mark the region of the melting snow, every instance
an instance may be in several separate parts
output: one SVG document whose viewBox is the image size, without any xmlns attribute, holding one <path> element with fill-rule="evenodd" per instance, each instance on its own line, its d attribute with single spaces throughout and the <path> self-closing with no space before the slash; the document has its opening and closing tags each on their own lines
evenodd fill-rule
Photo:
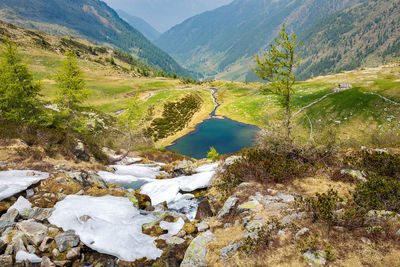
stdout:
<svg viewBox="0 0 400 267">
<path fill-rule="evenodd" d="M 5 171 L 0 172 L 0 201 L 7 198 L 28 188 L 29 186 L 38 182 L 41 180 L 48 178 L 49 175 L 47 173 L 39 172 L 28 170 L 11 170 Z"/>
<path fill-rule="evenodd" d="M 142 233 L 142 224 L 152 222 L 155 218 L 152 214 L 142 216 L 127 198 L 109 196 L 99 197 L 70 195 L 55 205 L 55 209 L 50 218 L 49 222 L 63 228 L 64 231 L 73 230 L 79 235 L 82 242 L 89 247 L 101 253 L 109 254 L 115 256 L 124 261 L 134 261 L 143 257 L 150 259 L 155 259 L 162 255 L 162 251 L 156 247 L 154 242 L 155 238 Z M 174 231 L 179 225 L 165 226 Z M 85 215 L 90 216 L 88 220 L 81 219 Z"/>
</svg>

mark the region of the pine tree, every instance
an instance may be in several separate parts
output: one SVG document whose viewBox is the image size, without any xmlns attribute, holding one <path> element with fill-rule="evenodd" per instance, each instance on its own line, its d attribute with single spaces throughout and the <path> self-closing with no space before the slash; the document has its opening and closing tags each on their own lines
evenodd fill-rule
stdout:
<svg viewBox="0 0 400 267">
<path fill-rule="evenodd" d="M 33 77 L 26 65 L 22 63 L 22 57 L 17 54 L 17 46 L 10 41 L 6 41 L 1 51 L 0 60 L 0 114 L 11 120 L 20 121 L 28 121 L 34 119 L 37 112 L 38 96 L 41 89 L 40 84 L 33 81 Z"/>
<path fill-rule="evenodd" d="M 297 36 L 293 33 L 289 34 L 287 31 L 284 23 L 281 30 L 279 33 L 279 37 L 275 38 L 275 43 L 271 44 L 269 50 L 260 56 L 258 55 L 255 56 L 255 67 L 252 69 L 258 77 L 266 81 L 270 82 L 268 91 L 279 96 L 281 105 L 286 109 L 286 119 L 285 123 L 287 140 L 291 140 L 291 101 L 294 90 L 293 86 L 296 81 L 296 77 L 294 73 L 294 68 L 299 65 L 300 61 L 299 55 L 295 52 L 296 48 L 302 45 L 302 43 L 297 42 Z"/>
<path fill-rule="evenodd" d="M 78 107 L 83 101 L 87 99 L 89 95 L 89 91 L 86 89 L 86 85 L 83 76 L 83 74 L 78 65 L 77 58 L 76 54 L 70 51 L 66 52 L 66 59 L 57 75 L 56 79 L 58 91 L 58 95 L 55 101 L 60 105 L 69 109 L 73 109 Z"/>
</svg>

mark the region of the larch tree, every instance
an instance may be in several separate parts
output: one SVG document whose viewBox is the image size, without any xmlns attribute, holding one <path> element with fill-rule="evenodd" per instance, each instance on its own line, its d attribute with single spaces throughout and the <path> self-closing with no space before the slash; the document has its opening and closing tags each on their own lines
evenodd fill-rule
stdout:
<svg viewBox="0 0 400 267">
<path fill-rule="evenodd" d="M 57 93 L 56 102 L 60 105 L 70 110 L 80 106 L 79 105 L 88 98 L 89 92 L 86 88 L 86 84 L 84 79 L 83 74 L 78 65 L 76 53 L 69 51 L 66 54 L 66 58 L 61 68 L 56 77 L 56 83 L 58 91 Z"/>
<path fill-rule="evenodd" d="M 286 132 L 286 136 L 289 141 L 291 140 L 291 119 L 292 115 L 291 110 L 291 102 L 293 94 L 295 93 L 294 86 L 296 79 L 294 72 L 295 67 L 298 66 L 301 61 L 298 53 L 296 53 L 296 49 L 303 44 L 297 41 L 297 36 L 293 33 L 287 33 L 285 24 L 284 23 L 279 33 L 279 37 L 275 38 L 274 43 L 270 45 L 269 50 L 261 55 L 255 55 L 255 66 L 251 68 L 256 75 L 269 83 L 267 91 L 279 96 L 280 103 L 284 108 L 286 112 L 286 118 L 285 122 Z"/>
<path fill-rule="evenodd" d="M 29 71 L 27 67 L 22 61 L 22 57 L 17 52 L 17 45 L 7 40 L 1 50 L 0 59 L 0 114 L 9 119 L 17 121 L 29 121 L 35 118 L 36 113 L 37 115 L 38 98 L 40 90 L 41 90 L 40 83 L 34 82 L 32 74 Z"/>
</svg>

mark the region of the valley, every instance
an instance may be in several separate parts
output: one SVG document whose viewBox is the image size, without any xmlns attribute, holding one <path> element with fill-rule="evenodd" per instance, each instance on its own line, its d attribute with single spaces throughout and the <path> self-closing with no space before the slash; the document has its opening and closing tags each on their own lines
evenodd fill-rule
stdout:
<svg viewBox="0 0 400 267">
<path fill-rule="evenodd" d="M 107 267 L 310 266 L 376 267 L 400 266 L 400 107 L 399 2 L 392 0 L 282 0 L 274 1 L 252 0 L 187 1 L 131 0 L 129 8 L 126 1 L 76 0 L 0 0 L 0 266 L 76 267 L 81 266 Z M 149 10 L 148 17 L 158 21 L 157 29 L 166 29 L 178 16 L 166 20 L 162 10 L 205 9 L 208 4 L 218 8 L 191 17 L 161 34 L 141 17 Z"/>
</svg>

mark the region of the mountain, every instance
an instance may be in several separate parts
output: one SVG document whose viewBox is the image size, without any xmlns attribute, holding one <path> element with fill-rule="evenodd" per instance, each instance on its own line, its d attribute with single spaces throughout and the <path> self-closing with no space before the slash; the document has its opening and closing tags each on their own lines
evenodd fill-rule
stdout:
<svg viewBox="0 0 400 267">
<path fill-rule="evenodd" d="M 134 28 L 140 31 L 145 37 L 151 41 L 158 38 L 161 34 L 148 23 L 144 20 L 138 17 L 131 15 L 128 13 L 122 10 L 116 10 L 118 14 L 121 18 L 127 22 Z"/>
<path fill-rule="evenodd" d="M 229 5 L 218 8 L 212 11 L 206 12 L 191 18 L 178 25 L 161 35 L 154 43 L 169 53 L 182 65 L 210 76 L 223 72 L 230 73 L 224 77 L 234 79 L 239 78 L 243 79 L 247 72 L 253 55 L 264 50 L 277 34 L 282 23 L 286 22 L 288 29 L 299 33 L 319 20 L 333 13 L 364 0 L 283 0 L 275 1 L 253 0 L 236 0 Z"/>
<path fill-rule="evenodd" d="M 299 78 L 307 78 L 312 75 L 316 75 L 339 72 L 345 70 L 351 70 L 360 67 L 376 66 L 387 62 L 391 62 L 400 57 L 400 4 L 398 0 L 372 0 L 341 11 L 323 19 L 302 33 L 299 37 L 304 44 L 300 54 L 303 58 L 303 63 L 297 70 Z"/>
<path fill-rule="evenodd" d="M 102 0 L 105 2 L 111 7 L 115 9 L 120 9 L 130 14 L 141 18 L 148 22 L 160 32 L 164 32 L 177 24 L 181 23 L 186 19 L 206 11 L 214 9 L 232 2 L 232 0 Z"/>
<path fill-rule="evenodd" d="M 142 34 L 120 18 L 117 13 L 103 2 L 99 0 L 17 0 L 11 1 L 7 0 L 0 0 L 0 20 L 8 22 L 26 28 L 31 28 L 57 35 L 68 35 L 87 39 L 98 44 L 117 47 L 125 51 L 133 54 L 144 60 L 149 64 L 170 73 L 177 73 L 180 75 L 187 75 L 190 73 L 184 69 L 169 55 L 154 45 L 148 40 Z"/>
</svg>

